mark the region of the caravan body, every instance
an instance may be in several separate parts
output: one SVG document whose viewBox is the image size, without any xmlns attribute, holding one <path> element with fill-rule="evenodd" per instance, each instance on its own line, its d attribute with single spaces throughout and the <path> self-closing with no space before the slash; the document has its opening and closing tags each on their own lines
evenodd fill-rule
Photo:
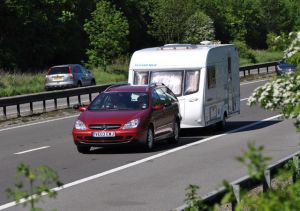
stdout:
<svg viewBox="0 0 300 211">
<path fill-rule="evenodd" d="M 133 54 L 130 62 L 128 82 L 132 84 L 164 83 L 167 86 L 176 94 L 180 103 L 180 110 L 182 117 L 181 128 L 187 128 L 204 127 L 216 123 L 223 123 L 227 117 L 240 112 L 240 91 L 239 68 L 239 60 L 237 50 L 232 44 L 209 44 L 201 45 L 179 44 L 170 44 L 165 46 L 144 49 L 137 51 Z"/>
</svg>

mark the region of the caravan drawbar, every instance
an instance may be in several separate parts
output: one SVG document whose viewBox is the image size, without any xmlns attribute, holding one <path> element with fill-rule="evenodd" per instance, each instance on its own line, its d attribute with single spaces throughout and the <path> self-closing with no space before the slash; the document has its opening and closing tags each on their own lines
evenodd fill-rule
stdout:
<svg viewBox="0 0 300 211">
<path fill-rule="evenodd" d="M 225 125 L 226 119 L 235 114 L 240 114 L 240 88 L 239 65 L 239 59 L 237 50 L 233 44 L 216 44 L 207 42 L 199 45 L 185 44 L 169 44 L 159 47 L 148 48 L 136 51 L 132 56 L 129 67 L 129 73 L 128 82 L 135 85 L 139 85 L 153 83 L 163 83 L 171 89 L 177 97 L 180 103 L 180 112 L 182 116 L 181 128 L 188 128 L 205 127 L 212 124 L 216 124 L 221 127 Z"/>
</svg>

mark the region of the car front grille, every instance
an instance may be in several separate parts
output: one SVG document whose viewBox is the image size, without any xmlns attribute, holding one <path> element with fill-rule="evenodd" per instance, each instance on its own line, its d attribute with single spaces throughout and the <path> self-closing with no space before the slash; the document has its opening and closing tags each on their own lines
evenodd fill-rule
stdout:
<svg viewBox="0 0 300 211">
<path fill-rule="evenodd" d="M 91 124 L 93 125 L 89 125 L 90 130 L 91 129 L 102 130 L 108 130 L 119 129 L 121 126 L 121 124 Z"/>
</svg>

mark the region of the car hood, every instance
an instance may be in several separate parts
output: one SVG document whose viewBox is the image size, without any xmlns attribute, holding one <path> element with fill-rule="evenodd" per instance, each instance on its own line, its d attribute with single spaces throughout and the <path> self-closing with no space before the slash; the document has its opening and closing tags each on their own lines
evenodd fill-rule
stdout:
<svg viewBox="0 0 300 211">
<path fill-rule="evenodd" d="M 122 110 L 114 111 L 92 111 L 86 110 L 88 111 L 83 112 L 78 119 L 88 125 L 91 124 L 125 124 L 129 121 L 134 119 L 143 117 L 148 111 L 146 110 L 142 110 L 136 111 L 138 110 L 131 111 L 125 110 L 127 111 L 120 111 Z"/>
</svg>

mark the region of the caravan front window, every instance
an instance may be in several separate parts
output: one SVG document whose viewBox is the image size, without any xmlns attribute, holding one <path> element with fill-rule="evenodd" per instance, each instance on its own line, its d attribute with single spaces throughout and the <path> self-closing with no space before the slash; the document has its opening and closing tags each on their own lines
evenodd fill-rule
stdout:
<svg viewBox="0 0 300 211">
<path fill-rule="evenodd" d="M 134 72 L 134 84 L 140 85 L 144 85 L 148 84 L 149 72 Z"/>
<path fill-rule="evenodd" d="M 181 95 L 182 91 L 182 85 L 183 71 L 166 71 L 164 72 L 160 71 L 158 72 L 152 72 L 150 82 L 153 83 L 162 83 L 169 87 L 173 92 L 174 94 L 178 96 Z"/>
</svg>

